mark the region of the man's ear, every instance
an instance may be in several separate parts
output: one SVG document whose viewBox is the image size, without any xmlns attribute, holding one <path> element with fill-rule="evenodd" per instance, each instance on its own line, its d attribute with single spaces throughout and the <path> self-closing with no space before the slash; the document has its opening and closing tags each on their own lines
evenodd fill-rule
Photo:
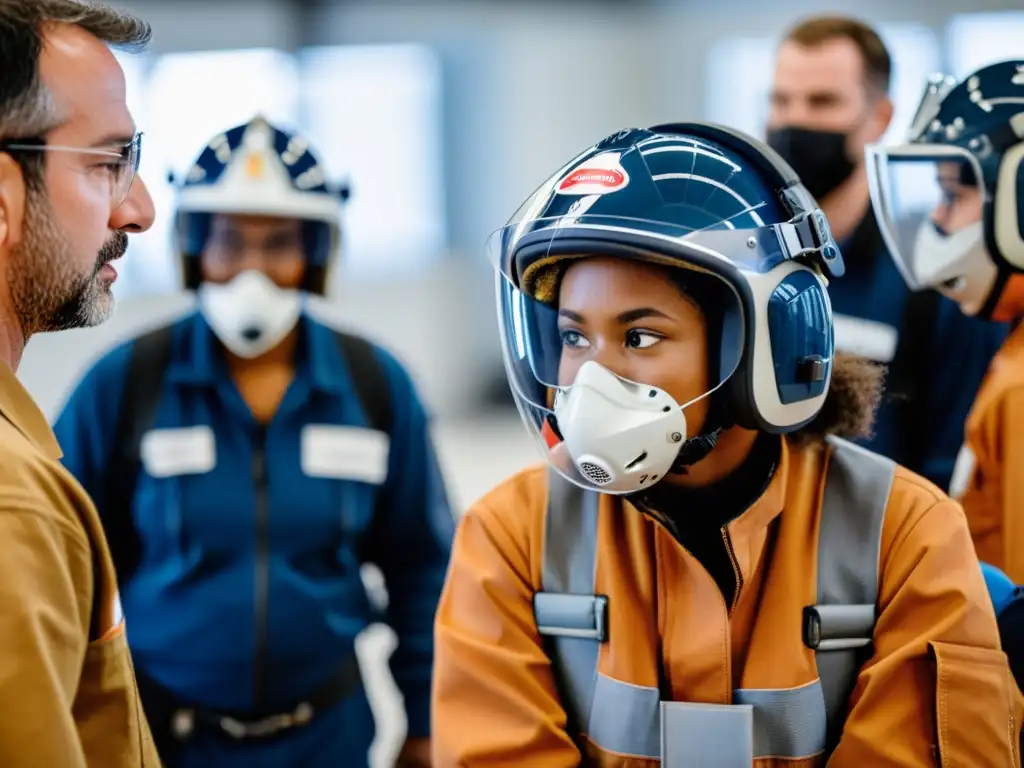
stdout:
<svg viewBox="0 0 1024 768">
<path fill-rule="evenodd" d="M 884 94 L 876 99 L 873 108 L 872 121 L 875 127 L 873 134 L 876 134 L 868 141 L 873 142 L 880 141 L 889 128 L 891 124 L 894 112 L 894 106 L 892 101 L 888 95 Z"/>
<path fill-rule="evenodd" d="M 7 250 L 19 244 L 23 234 L 23 221 L 26 202 L 26 187 L 23 173 L 19 165 L 9 154 L 0 152 L 0 251 Z"/>
</svg>

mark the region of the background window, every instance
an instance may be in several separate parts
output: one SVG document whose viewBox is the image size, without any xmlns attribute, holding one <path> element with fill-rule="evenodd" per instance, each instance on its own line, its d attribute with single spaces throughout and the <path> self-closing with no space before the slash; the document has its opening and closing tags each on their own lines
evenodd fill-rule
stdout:
<svg viewBox="0 0 1024 768">
<path fill-rule="evenodd" d="M 217 133 L 248 120 L 258 113 L 287 126 L 295 126 L 297 113 L 298 72 L 292 57 L 271 49 L 179 53 L 160 56 L 140 75 L 141 87 L 133 95 L 129 91 L 129 105 L 144 136 L 141 170 L 157 210 L 157 220 L 149 233 L 135 238 L 120 271 L 125 279 L 117 281 L 122 295 L 177 290 L 180 278 L 174 257 L 171 222 L 174 197 L 168 173 L 184 174 L 201 149 Z"/>
<path fill-rule="evenodd" d="M 928 76 L 942 69 L 940 44 L 934 33 L 928 28 L 918 24 L 892 24 L 879 27 L 879 31 L 892 57 L 893 69 L 890 93 L 895 109 L 893 120 L 883 142 L 888 143 L 903 143 L 908 129 L 918 106 Z"/>
<path fill-rule="evenodd" d="M 341 266 L 343 273 L 366 276 L 419 269 L 441 254 L 446 240 L 444 202 L 441 64 L 432 50 L 422 45 L 383 45 L 379 46 L 313 48 L 304 50 L 299 57 L 302 85 L 302 121 L 314 145 L 318 148 L 328 169 L 336 173 L 344 169 L 352 184 L 352 197 L 345 210 L 345 236 Z"/>
<path fill-rule="evenodd" d="M 707 120 L 738 129 L 757 137 L 763 137 L 768 116 L 768 102 L 777 44 L 775 37 L 742 37 L 722 40 L 713 45 L 708 55 L 706 111 Z"/>
<path fill-rule="evenodd" d="M 986 65 L 1003 60 L 1021 59 L 1024 48 L 1024 12 L 1017 11 L 957 15 L 953 17 L 947 28 L 947 43 L 949 50 L 950 73 L 960 80 Z"/>
<path fill-rule="evenodd" d="M 774 37 L 744 37 L 723 40 L 714 45 L 709 53 L 707 71 L 707 119 L 740 129 L 757 137 L 763 137 L 768 116 L 768 103 L 778 39 Z M 890 24 L 878 26 L 878 31 L 893 57 L 894 67 L 891 94 L 895 108 L 895 116 L 884 141 L 900 141 L 911 121 L 921 95 L 926 77 L 940 67 L 940 50 L 936 37 L 928 28 L 917 24 Z"/>
<path fill-rule="evenodd" d="M 420 267 L 442 252 L 446 238 L 443 201 L 440 64 L 430 48 L 413 45 L 313 48 L 296 56 L 269 49 L 177 53 L 157 57 L 119 56 L 126 73 L 129 105 L 139 128 L 145 133 L 141 172 L 157 207 L 158 219 L 149 233 L 132 239 L 128 256 L 121 262 L 116 289 L 121 296 L 177 291 L 180 277 L 173 253 L 172 218 L 174 191 L 167 174 L 183 175 L 205 144 L 217 133 L 245 122 L 259 113 L 283 127 L 298 130 L 311 139 L 332 181 L 350 178 L 354 196 L 345 211 L 342 272 L 364 276 Z"/>
</svg>

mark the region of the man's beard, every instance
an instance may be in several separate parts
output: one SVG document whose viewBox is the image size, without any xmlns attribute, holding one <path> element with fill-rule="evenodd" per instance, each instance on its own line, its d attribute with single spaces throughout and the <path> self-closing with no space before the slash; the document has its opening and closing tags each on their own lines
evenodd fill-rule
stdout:
<svg viewBox="0 0 1024 768">
<path fill-rule="evenodd" d="M 26 199 L 23 240 L 12 252 L 9 275 L 9 285 L 13 306 L 21 323 L 26 341 L 33 333 L 56 331 L 97 325 L 108 319 L 113 311 L 115 302 L 108 283 L 98 278 L 99 270 L 108 262 L 123 255 L 127 247 L 127 234 L 117 230 L 101 249 L 93 266 L 84 274 L 78 269 L 72 245 L 57 225 L 49 200 L 43 192 L 31 189 Z"/>
</svg>

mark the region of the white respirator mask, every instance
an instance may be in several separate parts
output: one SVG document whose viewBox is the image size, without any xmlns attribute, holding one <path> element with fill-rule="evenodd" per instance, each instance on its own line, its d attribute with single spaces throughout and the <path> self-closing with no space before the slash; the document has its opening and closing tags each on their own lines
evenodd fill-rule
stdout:
<svg viewBox="0 0 1024 768">
<path fill-rule="evenodd" d="M 687 438 L 686 419 L 681 406 L 664 390 L 622 379 L 596 362 L 588 361 L 581 366 L 572 385 L 556 394 L 553 409 L 565 448 L 577 472 L 599 490 L 617 493 L 628 493 L 649 487 L 669 473 Z"/>
<path fill-rule="evenodd" d="M 198 294 L 201 311 L 217 338 L 234 354 L 243 358 L 256 358 L 277 346 L 295 327 L 302 312 L 303 296 L 299 290 L 281 288 L 260 271 L 247 269 L 227 283 L 219 284 L 205 282 L 199 286 Z"/>
<path fill-rule="evenodd" d="M 915 239 L 913 255 L 914 274 L 922 286 L 935 289 L 958 303 L 965 314 L 975 316 L 984 306 L 996 281 L 998 269 L 986 249 L 982 221 L 973 224 L 952 235 L 947 235 L 940 231 L 931 220 L 926 219 L 919 228 Z"/>
</svg>

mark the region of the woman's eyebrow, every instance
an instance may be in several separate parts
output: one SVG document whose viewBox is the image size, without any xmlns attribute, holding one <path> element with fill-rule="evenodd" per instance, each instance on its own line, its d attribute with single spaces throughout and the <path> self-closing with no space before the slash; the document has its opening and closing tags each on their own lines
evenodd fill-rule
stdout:
<svg viewBox="0 0 1024 768">
<path fill-rule="evenodd" d="M 663 312 L 652 307 L 643 307 L 622 312 L 617 316 L 617 320 L 620 324 L 624 324 L 637 321 L 641 319 L 654 317 L 666 319 L 671 319 Z"/>
</svg>

